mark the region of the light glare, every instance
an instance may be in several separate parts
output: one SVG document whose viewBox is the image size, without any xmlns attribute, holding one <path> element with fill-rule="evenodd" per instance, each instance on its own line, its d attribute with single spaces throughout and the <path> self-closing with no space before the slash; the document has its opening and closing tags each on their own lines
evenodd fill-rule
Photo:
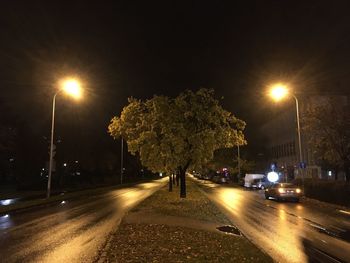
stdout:
<svg viewBox="0 0 350 263">
<path fill-rule="evenodd" d="M 279 177 L 277 173 L 272 171 L 271 173 L 270 171 L 267 175 L 267 177 L 270 182 L 274 182 L 278 181 Z"/>
<path fill-rule="evenodd" d="M 69 95 L 77 99 L 79 99 L 81 96 L 81 89 L 80 84 L 77 80 L 73 79 L 68 79 L 63 82 L 63 90 Z"/>
<path fill-rule="evenodd" d="M 4 206 L 10 205 L 10 204 L 14 203 L 14 199 L 7 199 L 3 200 L 0 200 L 0 204 Z"/>
<path fill-rule="evenodd" d="M 288 94 L 288 90 L 286 86 L 282 84 L 278 84 L 274 86 L 273 86 L 270 91 L 270 95 L 275 101 L 279 101 L 286 97 Z"/>
</svg>

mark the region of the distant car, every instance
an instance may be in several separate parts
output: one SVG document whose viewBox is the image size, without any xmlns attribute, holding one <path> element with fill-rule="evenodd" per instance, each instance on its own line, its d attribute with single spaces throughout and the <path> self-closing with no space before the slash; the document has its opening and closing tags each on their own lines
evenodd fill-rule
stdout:
<svg viewBox="0 0 350 263">
<path fill-rule="evenodd" d="M 229 179 L 227 177 L 221 176 L 220 179 L 220 183 L 229 183 Z"/>
<path fill-rule="evenodd" d="M 277 200 L 293 200 L 297 202 L 299 202 L 301 195 L 302 197 L 302 192 L 300 188 L 295 185 L 291 183 L 275 183 L 270 187 L 265 189 L 265 197 L 266 199 L 273 198 Z"/>
<path fill-rule="evenodd" d="M 204 180 L 211 180 L 212 176 L 209 174 L 204 174 L 203 177 Z"/>
<path fill-rule="evenodd" d="M 228 183 L 228 179 L 226 177 L 219 175 L 217 175 L 213 177 L 212 180 L 213 182 L 221 184 L 224 183 Z"/>
<path fill-rule="evenodd" d="M 194 172 L 196 173 L 193 173 L 194 177 L 199 178 L 197 179 L 202 179 L 202 174 L 198 172 Z"/>
<path fill-rule="evenodd" d="M 244 181 L 244 187 L 248 188 L 252 188 L 252 182 L 257 179 L 261 179 L 264 178 L 264 174 L 246 174 L 244 179 L 245 183 Z"/>
<path fill-rule="evenodd" d="M 251 183 L 251 187 L 257 189 L 261 189 L 263 190 L 267 188 L 272 186 L 274 184 L 270 182 L 267 178 L 268 177 L 263 177 L 265 178 L 258 179 L 254 179 Z"/>
</svg>

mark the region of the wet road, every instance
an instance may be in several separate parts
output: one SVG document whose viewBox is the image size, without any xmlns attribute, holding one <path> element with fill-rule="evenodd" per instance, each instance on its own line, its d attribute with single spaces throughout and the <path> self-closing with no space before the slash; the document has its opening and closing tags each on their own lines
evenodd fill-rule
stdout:
<svg viewBox="0 0 350 263">
<path fill-rule="evenodd" d="M 46 207 L 37 208 L 26 211 L 0 216 L 0 262 L 92 262 L 98 258 L 100 249 L 103 247 L 109 234 L 115 230 L 125 212 L 134 206 L 157 190 L 168 181 L 164 179 L 147 183 L 139 184 L 135 186 L 116 190 L 109 191 L 104 194 L 80 197 L 79 199 L 70 200 L 57 204 Z"/>
<path fill-rule="evenodd" d="M 310 200 L 303 200 L 299 203 L 287 202 L 278 202 L 274 200 L 265 200 L 263 191 L 249 191 L 242 188 L 235 188 L 228 186 L 215 184 L 208 181 L 202 181 L 194 179 L 214 202 L 218 204 L 237 227 L 255 244 L 271 256 L 277 262 L 307 262 L 302 243 L 302 238 L 315 238 L 318 240 L 333 253 L 344 256 L 347 252 L 346 258 L 350 259 L 350 243 L 346 241 L 321 233 L 322 229 L 336 229 L 345 226 L 350 227 L 350 214 L 345 210 L 341 210 L 337 209 L 333 206 L 321 205 Z"/>
</svg>

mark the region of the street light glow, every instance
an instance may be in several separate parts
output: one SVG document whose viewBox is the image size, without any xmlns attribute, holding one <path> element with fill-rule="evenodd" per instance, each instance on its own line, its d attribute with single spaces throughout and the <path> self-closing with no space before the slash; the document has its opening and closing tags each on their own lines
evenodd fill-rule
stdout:
<svg viewBox="0 0 350 263">
<path fill-rule="evenodd" d="M 300 124 L 299 109 L 299 103 L 298 99 L 295 95 L 295 94 L 289 92 L 287 86 L 281 83 L 277 83 L 270 88 L 269 94 L 273 100 L 277 102 L 283 99 L 287 96 L 289 95 L 294 98 L 295 102 L 296 110 L 297 128 L 298 138 L 299 158 L 299 162 L 300 168 L 304 168 L 306 167 L 302 167 L 303 161 L 302 153 L 301 134 Z M 304 179 L 304 174 L 303 169 L 301 170 L 302 178 L 303 191 L 305 190 Z"/>
<path fill-rule="evenodd" d="M 52 113 L 51 130 L 50 149 L 49 156 L 50 154 L 49 163 L 49 171 L 47 177 L 48 177 L 47 190 L 47 198 L 51 197 L 50 196 L 51 190 L 51 185 L 52 169 L 53 165 L 54 147 L 53 141 L 54 139 L 55 115 L 56 96 L 62 91 L 63 91 L 68 95 L 78 100 L 81 96 L 81 89 L 79 81 L 73 78 L 67 78 L 69 79 L 62 80 L 60 87 L 54 95 L 53 97 L 52 104 Z M 65 168 L 67 165 L 65 162 L 63 165 Z"/>
<path fill-rule="evenodd" d="M 267 175 L 267 177 L 270 182 L 274 182 L 278 181 L 279 177 L 277 173 L 273 171 L 271 173 L 270 171 Z"/>
<path fill-rule="evenodd" d="M 75 79 L 68 79 L 64 81 L 62 87 L 66 94 L 67 94 L 77 99 L 79 99 L 81 96 L 81 90 L 80 83 Z"/>
<path fill-rule="evenodd" d="M 277 84 L 273 86 L 270 91 L 270 96 L 271 96 L 273 100 L 278 101 L 282 100 L 284 98 L 288 95 L 289 92 L 287 87 L 283 84 Z"/>
</svg>

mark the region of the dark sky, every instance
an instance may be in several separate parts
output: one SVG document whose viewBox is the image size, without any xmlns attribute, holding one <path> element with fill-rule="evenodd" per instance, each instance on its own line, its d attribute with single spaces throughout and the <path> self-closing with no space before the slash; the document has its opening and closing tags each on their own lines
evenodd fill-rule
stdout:
<svg viewBox="0 0 350 263">
<path fill-rule="evenodd" d="M 51 101 L 57 80 L 66 75 L 75 75 L 81 78 L 87 91 L 84 99 L 79 105 L 59 96 L 57 105 L 58 133 L 85 131 L 89 139 L 95 134 L 104 134 L 109 120 L 114 114 L 118 114 L 127 101 L 127 97 L 150 98 L 156 93 L 173 96 L 186 89 L 211 88 L 215 90 L 218 97 L 224 96 L 223 105 L 238 116 L 247 121 L 250 133 L 271 113 L 269 102 L 263 95 L 264 88 L 274 81 L 283 81 L 291 83 L 294 91 L 304 97 L 320 93 L 349 93 L 350 41 L 350 5 L 345 1 L 296 0 L 224 1 L 89 1 L 28 1 L 2 0 L 0 6 L 0 104 L 15 118 L 30 124 L 30 128 L 48 135 L 51 110 Z"/>
</svg>

